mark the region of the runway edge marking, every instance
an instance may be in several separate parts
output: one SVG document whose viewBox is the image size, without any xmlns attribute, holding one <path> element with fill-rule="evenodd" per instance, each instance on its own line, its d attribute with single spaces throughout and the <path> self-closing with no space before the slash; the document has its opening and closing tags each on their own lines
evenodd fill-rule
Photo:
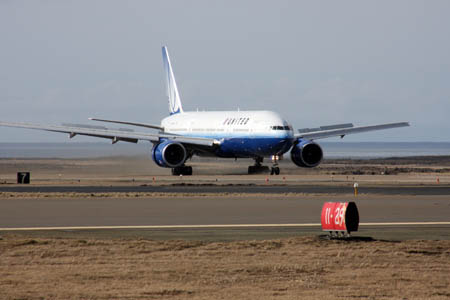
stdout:
<svg viewBox="0 0 450 300">
<path fill-rule="evenodd" d="M 270 227 L 320 227 L 321 223 L 305 223 L 303 224 L 228 224 L 206 225 L 148 225 L 126 226 L 79 226 L 57 227 L 30 227 L 8 228 L 0 228 L 0 231 L 32 231 L 55 230 L 92 230 L 125 229 L 197 229 L 220 228 L 247 228 Z M 450 222 L 386 222 L 384 223 L 360 223 L 360 226 L 416 226 L 439 225 L 450 225 Z"/>
</svg>

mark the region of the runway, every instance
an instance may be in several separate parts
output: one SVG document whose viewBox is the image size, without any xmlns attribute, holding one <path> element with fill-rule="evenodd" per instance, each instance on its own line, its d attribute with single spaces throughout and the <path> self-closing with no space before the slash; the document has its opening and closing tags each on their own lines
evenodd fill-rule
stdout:
<svg viewBox="0 0 450 300">
<path fill-rule="evenodd" d="M 235 197 L 179 197 L 97 198 L 8 198 L 0 200 L 0 228 L 41 227 L 73 227 L 96 226 L 171 226 L 212 225 L 218 224 L 225 225 L 248 224 L 315 224 L 320 223 L 320 215 L 322 206 L 325 201 L 356 201 L 362 223 L 413 222 L 450 222 L 450 198 L 445 196 L 374 196 L 354 199 L 343 196 L 333 196 L 320 197 L 314 196 L 285 197 L 281 196 L 273 197 L 250 196 L 244 197 Z"/>
<path fill-rule="evenodd" d="M 378 184 L 366 182 L 359 185 L 359 197 L 354 198 L 352 184 L 346 182 L 293 184 L 237 183 L 177 183 L 161 184 L 95 185 L 88 186 L 78 185 L 0 185 L 0 192 L 18 193 L 0 198 L 0 232 L 21 232 L 35 236 L 54 236 L 55 231 L 64 236 L 72 233 L 76 236 L 115 237 L 144 237 L 154 239 L 199 239 L 226 240 L 264 238 L 320 233 L 320 214 L 323 203 L 327 201 L 355 201 L 358 207 L 361 225 L 360 232 L 381 238 L 398 239 L 409 238 L 428 239 L 450 239 L 450 185 Z"/>
<path fill-rule="evenodd" d="M 241 194 L 264 193 L 276 194 L 285 193 L 329 194 L 346 194 L 353 193 L 353 183 L 325 184 L 303 184 L 299 185 L 285 184 L 255 185 L 257 184 L 200 184 L 180 183 L 182 184 L 158 185 L 96 186 L 47 186 L 43 185 L 37 186 L 33 185 L 25 186 L 21 185 L 5 186 L 0 186 L 0 192 L 35 193 L 129 193 L 137 192 L 154 193 L 190 193 L 194 194 L 203 193 L 237 193 Z M 361 193 L 383 195 L 450 195 L 450 185 L 397 185 L 393 186 L 385 185 L 380 186 L 367 184 L 360 184 L 359 191 Z"/>
<path fill-rule="evenodd" d="M 303 223 L 301 224 L 230 224 L 226 225 L 222 224 L 200 225 L 159 225 L 137 226 L 103 226 L 61 227 L 30 227 L 8 228 L 0 228 L 0 231 L 32 231 L 55 230 L 62 230 L 66 231 L 73 230 L 107 230 L 138 229 L 148 229 L 152 230 L 159 229 L 216 229 L 239 228 L 270 228 L 295 227 L 299 228 L 310 227 L 320 227 L 321 223 Z M 364 227 L 368 226 L 373 227 L 402 226 L 450 226 L 450 222 L 392 222 L 390 223 L 360 223 L 359 225 Z"/>
</svg>

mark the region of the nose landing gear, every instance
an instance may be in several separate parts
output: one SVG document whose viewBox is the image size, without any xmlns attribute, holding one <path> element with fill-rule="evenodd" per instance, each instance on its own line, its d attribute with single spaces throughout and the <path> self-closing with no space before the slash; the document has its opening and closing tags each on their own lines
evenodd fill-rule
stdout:
<svg viewBox="0 0 450 300">
<path fill-rule="evenodd" d="M 271 173 L 269 174 L 274 175 L 278 175 L 280 174 L 280 170 L 278 166 L 273 166 L 271 169 Z"/>
<path fill-rule="evenodd" d="M 278 162 L 280 158 L 280 156 L 276 155 L 272 155 L 271 158 L 273 165 L 271 169 L 271 175 L 279 175 L 280 173 L 280 168 L 278 166 Z"/>
</svg>

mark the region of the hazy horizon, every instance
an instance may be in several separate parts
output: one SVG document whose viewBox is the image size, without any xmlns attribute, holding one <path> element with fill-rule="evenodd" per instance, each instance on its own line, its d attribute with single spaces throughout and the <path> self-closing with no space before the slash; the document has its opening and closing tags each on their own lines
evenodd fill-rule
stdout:
<svg viewBox="0 0 450 300">
<path fill-rule="evenodd" d="M 188 111 L 201 110 L 272 110 L 278 112 L 296 128 L 351 122 L 357 125 L 409 121 L 412 127 L 345 136 L 344 141 L 399 141 L 403 142 L 450 141 L 450 83 L 450 34 L 449 1 L 333 1 L 315 2 L 293 1 L 131 1 L 5 1 L 0 1 L 0 36 L 2 43 L 0 58 L 0 121 L 48 124 L 74 123 L 101 124 L 87 121 L 88 116 L 158 124 L 168 113 L 161 54 L 161 46 L 168 45 L 184 109 Z M 0 142 L 65 142 L 68 137 L 55 133 L 0 127 Z M 74 140 L 81 142 L 96 141 L 91 138 L 77 136 Z"/>
<path fill-rule="evenodd" d="M 139 143 L 138 145 L 127 143 L 122 143 L 114 144 L 97 142 L 77 143 L 0 143 L 0 159 L 13 158 L 81 158 L 85 157 L 90 158 L 120 156 L 146 156 L 151 164 L 150 151 L 152 147 L 152 143 Z M 409 142 L 349 142 L 323 141 L 321 144 L 325 158 L 368 158 L 391 157 L 432 156 L 450 156 L 450 142 L 429 142 L 425 143 Z M 291 155 L 287 153 L 283 156 L 289 160 Z M 202 156 L 197 158 L 201 161 L 205 160 Z M 232 163 L 234 160 L 225 159 Z"/>
</svg>

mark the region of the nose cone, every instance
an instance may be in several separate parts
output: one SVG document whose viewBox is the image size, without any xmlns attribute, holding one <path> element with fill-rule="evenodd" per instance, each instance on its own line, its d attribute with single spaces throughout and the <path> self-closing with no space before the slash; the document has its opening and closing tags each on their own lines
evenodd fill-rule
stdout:
<svg viewBox="0 0 450 300">
<path fill-rule="evenodd" d="M 288 121 L 281 117 L 282 116 L 277 113 L 273 112 L 272 113 L 270 120 L 270 126 L 283 126 L 283 130 L 275 130 L 279 137 L 288 139 L 292 139 L 294 134 L 293 129 L 293 128 Z"/>
<path fill-rule="evenodd" d="M 268 118 L 269 122 L 271 123 L 270 126 L 275 126 L 276 130 L 271 129 L 271 133 L 277 140 L 277 144 L 276 148 L 278 152 L 278 154 L 282 154 L 288 151 L 291 147 L 293 143 L 294 138 L 294 134 L 293 129 L 289 122 L 281 117 L 278 113 L 273 112 L 270 119 Z"/>
</svg>

